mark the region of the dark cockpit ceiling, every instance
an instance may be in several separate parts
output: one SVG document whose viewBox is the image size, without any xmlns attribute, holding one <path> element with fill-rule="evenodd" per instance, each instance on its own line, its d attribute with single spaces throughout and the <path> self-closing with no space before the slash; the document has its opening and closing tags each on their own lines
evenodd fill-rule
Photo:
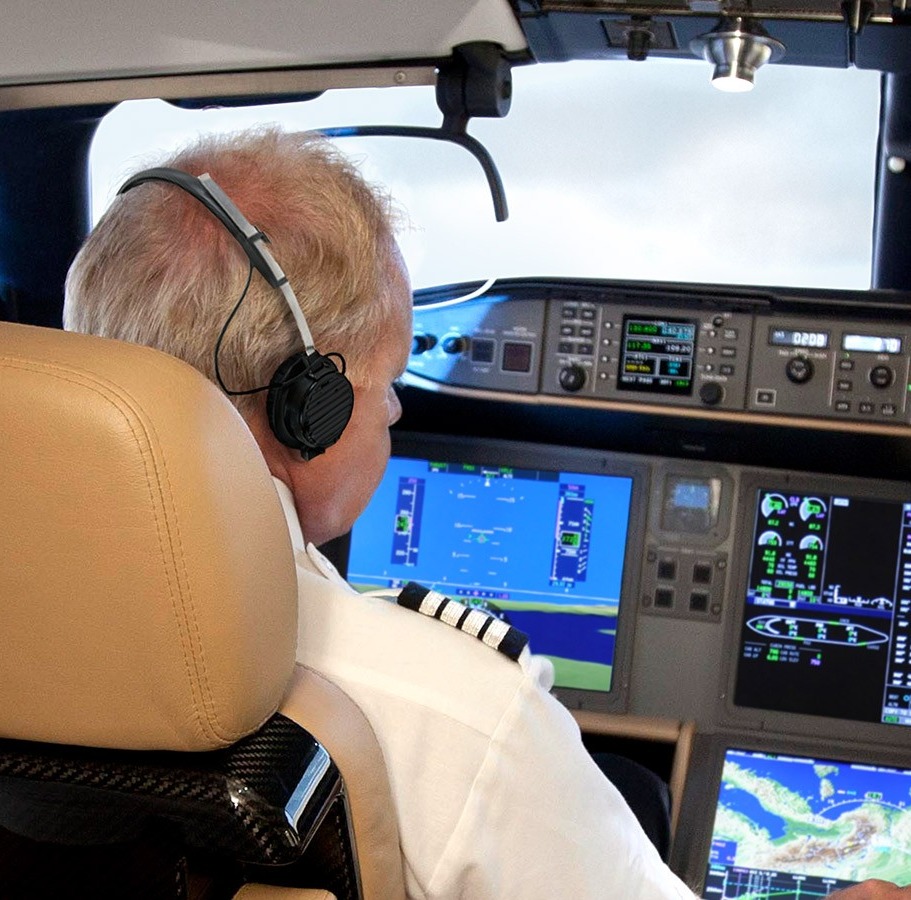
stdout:
<svg viewBox="0 0 911 900">
<path fill-rule="evenodd" d="M 902 71 L 911 66 L 911 48 L 903 33 L 904 9 L 883 0 L 857 4 L 814 0 L 795 2 L 791 0 L 759 0 L 747 3 L 723 3 L 716 0 L 644 0 L 632 3 L 609 0 L 518 0 L 517 6 L 530 49 L 537 60 L 626 58 L 630 29 L 644 25 L 652 31 L 649 54 L 659 57 L 684 57 L 690 54 L 690 42 L 711 29 L 720 15 L 745 15 L 759 19 L 771 36 L 786 45 L 781 64 L 839 67 L 852 66 L 883 71 Z"/>
</svg>

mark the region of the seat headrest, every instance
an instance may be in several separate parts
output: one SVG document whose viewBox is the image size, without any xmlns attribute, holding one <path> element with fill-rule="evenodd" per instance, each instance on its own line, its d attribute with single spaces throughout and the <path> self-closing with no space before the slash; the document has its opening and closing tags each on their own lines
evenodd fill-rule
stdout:
<svg viewBox="0 0 911 900">
<path fill-rule="evenodd" d="M 238 413 L 222 394 L 191 366 L 157 351 L 112 340 L 41 328 L 0 324 L 0 737 L 133 749 L 207 750 L 226 745 L 255 730 L 278 707 L 294 668 L 298 592 L 292 550 L 279 499 L 258 446 Z"/>
</svg>

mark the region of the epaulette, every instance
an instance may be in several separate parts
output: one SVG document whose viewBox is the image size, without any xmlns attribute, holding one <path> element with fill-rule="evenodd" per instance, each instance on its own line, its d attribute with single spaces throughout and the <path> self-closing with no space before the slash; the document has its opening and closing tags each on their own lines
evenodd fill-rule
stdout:
<svg viewBox="0 0 911 900">
<path fill-rule="evenodd" d="M 514 660 L 518 660 L 521 653 L 528 643 L 527 635 L 499 619 L 490 612 L 470 607 L 416 583 L 410 581 L 401 590 L 396 598 L 398 604 L 444 622 L 478 639 Z"/>
</svg>

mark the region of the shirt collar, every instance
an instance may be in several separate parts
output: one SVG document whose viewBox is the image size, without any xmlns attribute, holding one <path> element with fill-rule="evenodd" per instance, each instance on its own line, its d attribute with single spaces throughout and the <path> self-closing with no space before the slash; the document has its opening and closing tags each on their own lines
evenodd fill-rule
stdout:
<svg viewBox="0 0 911 900">
<path fill-rule="evenodd" d="M 286 484 L 273 476 L 273 481 L 281 503 L 291 538 L 293 548 L 295 552 L 305 550 L 305 543 L 295 505 L 293 495 Z"/>
</svg>

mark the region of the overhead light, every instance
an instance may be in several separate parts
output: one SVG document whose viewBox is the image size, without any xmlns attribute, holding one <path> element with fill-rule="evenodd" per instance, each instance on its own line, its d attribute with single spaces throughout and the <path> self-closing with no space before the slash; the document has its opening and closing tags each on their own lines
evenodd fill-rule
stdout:
<svg viewBox="0 0 911 900">
<path fill-rule="evenodd" d="M 734 17 L 723 17 L 712 31 L 691 40 L 690 49 L 695 55 L 703 57 L 715 66 L 712 81 L 714 87 L 727 92 L 744 92 L 752 89 L 756 70 L 765 63 L 779 59 L 785 52 L 784 45 L 770 36 L 758 20 L 738 16 Z"/>
</svg>

